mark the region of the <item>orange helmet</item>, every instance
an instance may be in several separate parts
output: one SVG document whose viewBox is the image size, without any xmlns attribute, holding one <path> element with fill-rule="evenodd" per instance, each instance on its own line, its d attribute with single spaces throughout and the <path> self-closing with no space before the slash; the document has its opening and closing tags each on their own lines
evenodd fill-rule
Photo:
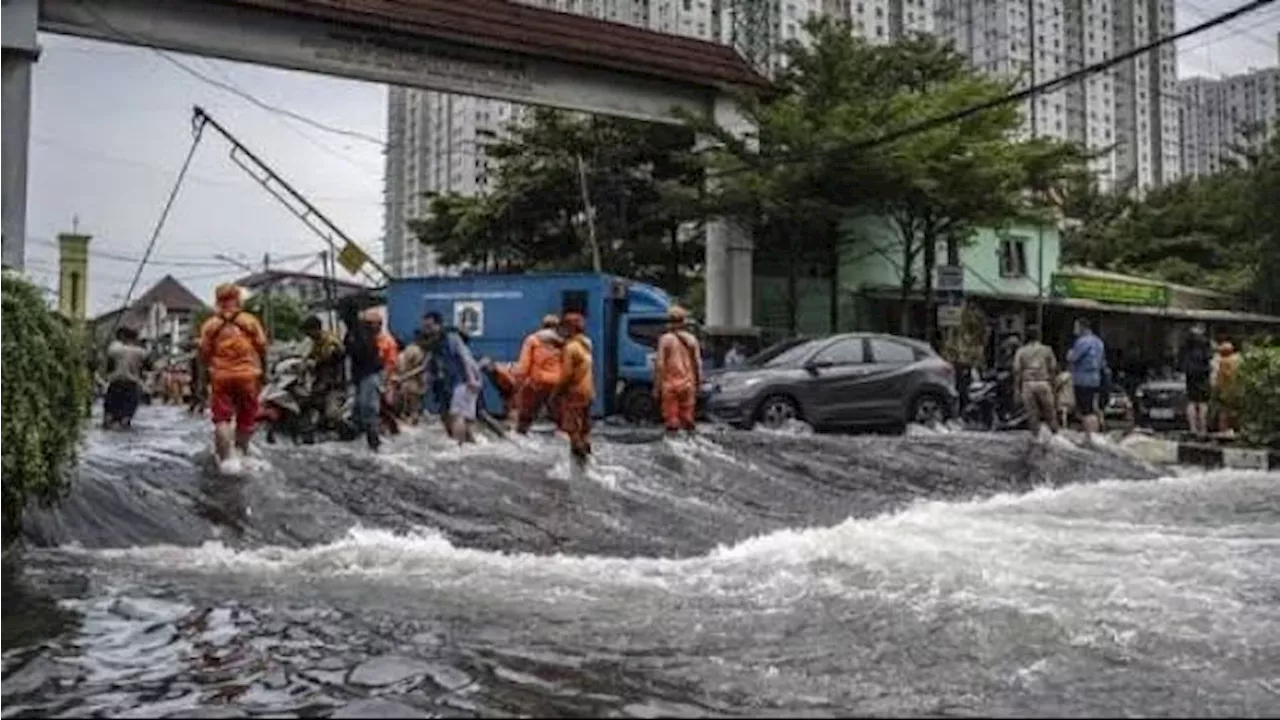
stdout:
<svg viewBox="0 0 1280 720">
<path fill-rule="evenodd" d="M 688 314 L 686 310 L 680 306 L 676 305 L 669 308 L 667 313 L 668 321 L 673 325 L 683 325 L 686 323 Z"/>
<path fill-rule="evenodd" d="M 585 332 L 585 319 L 581 313 L 574 312 L 570 312 L 563 315 L 562 325 L 574 333 L 581 333 Z"/>
</svg>

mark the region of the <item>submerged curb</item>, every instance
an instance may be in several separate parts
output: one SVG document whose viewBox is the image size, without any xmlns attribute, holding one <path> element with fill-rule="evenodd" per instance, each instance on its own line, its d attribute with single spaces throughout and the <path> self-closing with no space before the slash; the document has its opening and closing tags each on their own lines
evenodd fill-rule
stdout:
<svg viewBox="0 0 1280 720">
<path fill-rule="evenodd" d="M 1142 442 L 1142 455 L 1151 461 L 1164 464 L 1182 464 L 1213 468 L 1222 467 L 1233 469 L 1280 470 L 1280 452 L 1274 449 L 1233 447 L 1201 442 L 1164 440 L 1156 438 L 1145 438 Z"/>
</svg>

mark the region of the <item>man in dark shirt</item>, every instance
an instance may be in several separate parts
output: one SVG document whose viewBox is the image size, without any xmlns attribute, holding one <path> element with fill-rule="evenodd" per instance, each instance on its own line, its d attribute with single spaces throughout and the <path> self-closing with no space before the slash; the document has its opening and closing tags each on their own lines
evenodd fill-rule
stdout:
<svg viewBox="0 0 1280 720">
<path fill-rule="evenodd" d="M 1186 412 L 1190 432 L 1197 436 L 1207 435 L 1208 404 L 1211 392 L 1210 382 L 1211 366 L 1214 352 L 1202 324 L 1194 324 L 1180 349 L 1178 361 L 1179 368 L 1184 374 L 1186 382 L 1187 407 Z"/>
<path fill-rule="evenodd" d="M 344 342 L 346 354 L 350 362 L 351 380 L 355 387 L 354 422 L 358 429 L 364 433 L 369 447 L 376 450 L 381 443 L 379 430 L 383 364 L 377 344 L 380 323 L 366 322 L 366 318 L 354 302 L 347 302 L 342 306 L 341 315 L 347 330 Z"/>
</svg>

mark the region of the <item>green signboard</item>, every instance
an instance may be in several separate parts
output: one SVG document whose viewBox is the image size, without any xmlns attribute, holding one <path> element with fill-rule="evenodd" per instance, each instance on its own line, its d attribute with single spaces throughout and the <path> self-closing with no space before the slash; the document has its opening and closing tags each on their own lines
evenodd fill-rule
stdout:
<svg viewBox="0 0 1280 720">
<path fill-rule="evenodd" d="M 1090 300 L 1104 303 L 1164 307 L 1169 304 L 1169 295 L 1167 286 L 1160 284 L 1151 284 L 1111 279 L 1078 276 L 1055 273 L 1052 278 L 1051 287 L 1052 294 L 1057 297 Z"/>
</svg>

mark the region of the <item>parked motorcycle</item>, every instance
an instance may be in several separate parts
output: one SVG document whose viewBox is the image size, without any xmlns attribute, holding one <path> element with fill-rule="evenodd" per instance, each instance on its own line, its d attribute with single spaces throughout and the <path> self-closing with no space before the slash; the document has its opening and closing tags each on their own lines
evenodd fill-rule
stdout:
<svg viewBox="0 0 1280 720">
<path fill-rule="evenodd" d="M 1026 427 L 1027 421 L 1027 413 L 1021 402 L 1014 397 L 1013 384 L 1013 374 L 1007 370 L 987 372 L 970 383 L 968 395 L 968 402 L 962 411 L 961 420 L 967 428 L 980 430 L 995 431 L 1014 430 Z"/>
<path fill-rule="evenodd" d="M 305 359 L 298 357 L 291 357 L 278 361 L 271 371 L 271 380 L 263 389 L 260 395 L 260 414 L 266 426 L 266 442 L 274 444 L 279 433 L 296 443 L 314 444 L 318 433 L 328 430 L 334 430 L 340 439 L 355 437 L 348 420 L 354 402 L 349 393 L 343 395 L 338 428 L 326 428 L 322 414 L 313 399 L 313 380 Z"/>
</svg>

